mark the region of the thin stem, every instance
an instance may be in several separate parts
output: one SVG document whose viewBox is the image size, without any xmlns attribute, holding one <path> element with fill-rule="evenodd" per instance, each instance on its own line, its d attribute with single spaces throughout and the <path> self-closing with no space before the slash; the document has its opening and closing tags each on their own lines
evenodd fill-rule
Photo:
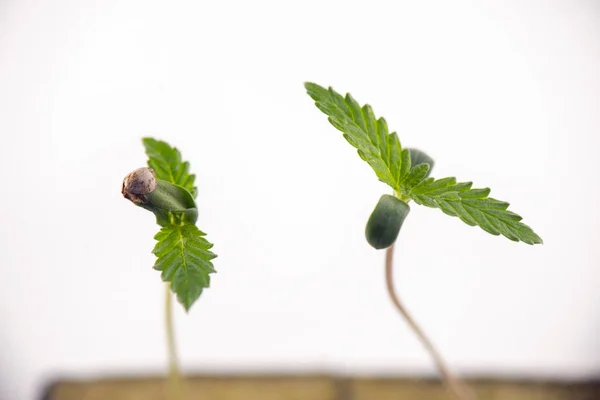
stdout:
<svg viewBox="0 0 600 400">
<path fill-rule="evenodd" d="M 453 375 L 448 366 L 437 349 L 426 335 L 422 328 L 419 326 L 406 308 L 401 302 L 394 288 L 393 281 L 393 256 L 394 244 L 386 249 L 385 267 L 386 283 L 388 293 L 395 306 L 426 349 L 430 355 L 440 376 L 447 387 L 452 390 L 457 397 L 463 400 L 476 400 L 477 398 L 474 393 L 455 376 Z"/>
<path fill-rule="evenodd" d="M 168 394 L 168 399 L 173 400 L 184 400 L 183 391 L 182 376 L 180 370 L 175 341 L 174 332 L 174 328 L 172 310 L 172 294 L 170 288 L 170 283 L 165 283 L 165 324 L 167 340 L 169 367 Z"/>
</svg>

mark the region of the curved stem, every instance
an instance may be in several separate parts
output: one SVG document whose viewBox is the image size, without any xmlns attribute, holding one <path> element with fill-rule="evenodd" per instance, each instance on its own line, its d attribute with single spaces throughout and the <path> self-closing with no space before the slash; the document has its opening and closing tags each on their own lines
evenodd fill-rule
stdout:
<svg viewBox="0 0 600 400">
<path fill-rule="evenodd" d="M 170 288 L 170 283 L 165 283 L 165 323 L 167 342 L 169 366 L 168 395 L 168 399 L 173 400 L 183 400 L 183 392 L 182 377 L 178 360 L 174 335 L 174 330 L 172 310 L 172 294 Z"/>
<path fill-rule="evenodd" d="M 396 308 L 419 339 L 430 355 L 440 376 L 447 387 L 452 390 L 457 397 L 463 400 L 476 400 L 477 398 L 474 393 L 457 378 L 453 375 L 448 366 L 437 349 L 426 335 L 422 328 L 419 326 L 406 308 L 401 302 L 394 288 L 393 281 L 393 256 L 394 244 L 386 249 L 385 267 L 386 283 L 388 293 Z"/>
</svg>

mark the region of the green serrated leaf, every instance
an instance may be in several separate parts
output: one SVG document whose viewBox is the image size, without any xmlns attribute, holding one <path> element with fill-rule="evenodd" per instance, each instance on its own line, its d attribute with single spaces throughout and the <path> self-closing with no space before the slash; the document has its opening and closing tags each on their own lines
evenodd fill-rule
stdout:
<svg viewBox="0 0 600 400">
<path fill-rule="evenodd" d="M 189 162 L 182 161 L 180 152 L 176 148 L 169 145 L 168 143 L 151 138 L 144 138 L 142 139 L 148 159 L 148 166 L 154 170 L 157 178 L 185 188 L 195 197 L 197 196 L 197 189 L 194 185 L 195 175 L 189 173 Z"/>
<path fill-rule="evenodd" d="M 472 189 L 472 182 L 457 183 L 455 178 L 446 178 L 437 180 L 428 177 L 434 163 L 433 159 L 418 149 L 403 149 L 396 133 L 389 133 L 387 124 L 383 118 L 377 119 L 370 105 L 361 106 L 349 93 L 344 97 L 331 88 L 327 89 L 313 83 L 305 83 L 306 90 L 319 109 L 327 115 L 330 123 L 343 133 L 344 138 L 357 150 L 360 157 L 370 165 L 380 180 L 393 188 L 397 197 L 405 201 L 412 199 L 418 204 L 440 209 L 446 214 L 458 217 L 468 225 L 477 226 L 494 235 L 502 235 L 513 241 L 522 241 L 529 244 L 542 243 L 542 239 L 528 226 L 522 223 L 519 215 L 507 210 L 509 204 L 489 197 L 490 189 Z"/>
<path fill-rule="evenodd" d="M 459 217 L 462 221 L 472 226 L 476 225 L 493 235 L 502 235 L 513 241 L 521 241 L 528 244 L 539 244 L 543 243 L 542 239 L 528 226 L 520 222 L 522 218 L 514 212 L 507 210 L 509 203 L 501 201 L 488 197 L 490 192 L 489 188 L 481 189 L 471 189 L 471 182 L 457 183 L 454 177 L 435 180 L 431 178 L 423 180 L 408 193 L 409 197 L 419 204 L 440 209 L 446 214 Z"/>
<path fill-rule="evenodd" d="M 429 164 L 420 164 L 412 167 L 409 172 L 401 183 L 401 189 L 403 193 L 409 193 L 412 188 L 416 186 L 426 178 L 430 169 Z"/>
<path fill-rule="evenodd" d="M 409 149 L 404 149 L 402 150 L 400 171 L 398 183 L 398 187 L 400 186 L 400 182 L 404 181 L 411 168 L 412 163 L 411 156 Z"/>
<path fill-rule="evenodd" d="M 350 144 L 357 149 L 359 156 L 371 166 L 379 180 L 389 185 L 395 190 L 399 190 L 402 179 L 408 172 L 410 168 L 410 155 L 402 149 L 400 141 L 395 133 L 389 133 L 386 121 L 382 118 L 377 119 L 372 109 L 369 105 L 360 106 L 358 102 L 349 94 L 344 97 L 331 88 L 327 89 L 313 83 L 305 83 L 305 87 L 310 97 L 314 100 L 317 107 L 324 113 L 329 116 L 329 122 L 344 134 L 343 135 Z"/>
<path fill-rule="evenodd" d="M 216 255 L 209 250 L 214 246 L 204 238 L 205 234 L 192 224 L 164 226 L 155 236 L 157 242 L 152 252 L 158 257 L 153 268 L 162 272 L 161 277 L 163 281 L 170 283 L 171 289 L 176 294 L 179 301 L 188 312 L 192 305 L 199 297 L 203 289 L 209 287 L 211 273 L 215 272 L 212 262 Z"/>
<path fill-rule="evenodd" d="M 195 199 L 197 190 L 194 184 L 195 176 L 189 173 L 189 163 L 182 161 L 180 152 L 166 142 L 144 137 L 143 142 L 148 158 L 148 166 L 153 169 L 157 179 L 154 190 L 140 197 L 144 200 L 136 204 L 155 213 L 158 224 L 163 227 L 155 236 L 156 244 L 152 252 L 158 257 L 153 268 L 161 271 L 162 280 L 169 283 L 170 288 L 177 296 L 180 303 L 188 310 L 199 297 L 203 289 L 209 286 L 210 282 L 209 274 L 215 272 L 211 260 L 217 256 L 210 251 L 213 245 L 204 238 L 205 234 L 194 225 L 198 215 Z"/>
<path fill-rule="evenodd" d="M 413 165 L 414 166 L 425 163 L 430 165 L 428 166 L 430 166 L 428 174 L 430 174 L 433 168 L 435 163 L 433 159 L 429 155 L 422 151 L 414 148 L 409 149 L 412 166 Z"/>
</svg>

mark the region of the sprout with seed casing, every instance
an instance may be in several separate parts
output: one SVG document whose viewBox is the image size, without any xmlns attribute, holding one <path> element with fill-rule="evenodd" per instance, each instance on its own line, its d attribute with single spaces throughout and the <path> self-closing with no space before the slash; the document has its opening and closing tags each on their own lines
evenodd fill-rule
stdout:
<svg viewBox="0 0 600 400">
<path fill-rule="evenodd" d="M 157 223 L 162 226 L 173 223 L 173 217 L 178 217 L 190 222 L 195 223 L 198 215 L 195 200 L 189 191 L 182 187 L 163 180 L 157 179 L 154 170 L 147 167 L 143 167 L 135 170 L 126 176 L 123 181 L 122 188 L 122 193 L 125 198 L 131 201 L 135 204 L 152 212 L 156 215 Z"/>
</svg>

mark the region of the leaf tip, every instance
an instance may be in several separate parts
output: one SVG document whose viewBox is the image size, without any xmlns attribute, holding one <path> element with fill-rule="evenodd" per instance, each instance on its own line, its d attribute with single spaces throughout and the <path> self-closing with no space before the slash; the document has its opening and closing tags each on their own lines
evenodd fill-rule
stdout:
<svg viewBox="0 0 600 400">
<path fill-rule="evenodd" d="M 319 85 L 312 82 L 304 82 L 304 86 L 308 95 L 314 100 L 317 101 L 321 100 L 323 97 L 327 97 L 328 95 L 327 89 L 324 88 Z"/>
<path fill-rule="evenodd" d="M 143 137 L 142 140 L 143 145 L 145 146 L 149 146 L 154 144 L 158 142 L 155 138 L 149 137 Z"/>
</svg>

